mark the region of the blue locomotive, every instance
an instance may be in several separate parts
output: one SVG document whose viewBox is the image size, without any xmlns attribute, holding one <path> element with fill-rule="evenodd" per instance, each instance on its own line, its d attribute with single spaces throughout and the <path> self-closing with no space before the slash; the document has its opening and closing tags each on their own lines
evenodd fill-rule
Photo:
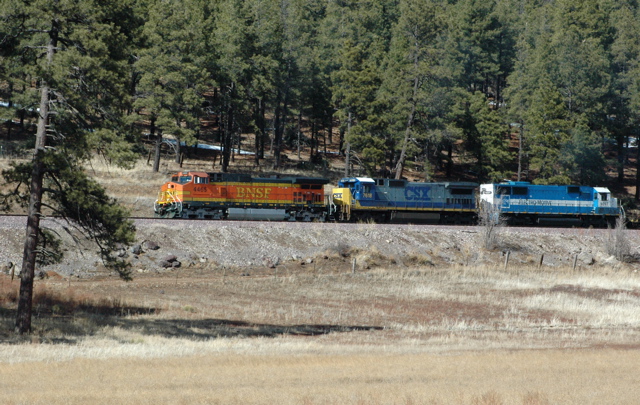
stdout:
<svg viewBox="0 0 640 405">
<path fill-rule="evenodd" d="M 597 187 L 566 185 L 535 185 L 525 182 L 506 181 L 500 184 L 480 184 L 480 203 L 489 204 L 493 207 L 498 207 L 501 214 L 510 225 L 540 225 L 556 223 L 565 223 L 580 226 L 589 226 L 602 227 L 615 224 L 616 218 L 622 214 L 622 209 L 618 203 L 618 199 L 612 197 L 610 192 L 607 188 Z"/>
<path fill-rule="evenodd" d="M 332 192 L 332 217 L 339 221 L 358 221 L 432 223 L 472 224 L 476 218 L 476 191 L 479 184 L 467 182 L 437 182 L 433 183 L 411 182 L 405 180 L 383 179 L 376 179 L 364 177 L 342 178 Z"/>
</svg>

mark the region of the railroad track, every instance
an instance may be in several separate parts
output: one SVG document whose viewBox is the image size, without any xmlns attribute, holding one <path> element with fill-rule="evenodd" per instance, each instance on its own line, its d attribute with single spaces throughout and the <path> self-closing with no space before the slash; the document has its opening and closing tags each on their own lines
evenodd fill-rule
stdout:
<svg viewBox="0 0 640 405">
<path fill-rule="evenodd" d="M 240 227 L 244 228 L 259 227 L 268 222 L 271 227 L 297 229 L 308 227 L 350 231 L 371 228 L 379 230 L 383 229 L 396 230 L 421 228 L 425 229 L 456 230 L 463 232 L 475 233 L 479 230 L 479 226 L 469 225 L 412 224 L 393 224 L 359 223 L 320 222 L 254 221 L 226 220 L 186 219 L 168 219 L 148 217 L 130 217 L 136 225 L 164 224 L 176 226 L 176 228 L 187 226 L 206 227 Z M 507 232 L 516 233 L 534 233 L 539 232 L 559 234 L 584 235 L 593 235 L 606 232 L 608 229 L 600 228 L 544 227 L 520 227 L 510 226 L 502 228 Z M 13 228 L 25 226 L 27 215 L 0 214 L 0 228 Z M 56 222 L 59 218 L 53 217 L 45 217 L 41 220 L 43 225 Z M 629 232 L 636 231 L 636 227 L 628 229 Z"/>
</svg>

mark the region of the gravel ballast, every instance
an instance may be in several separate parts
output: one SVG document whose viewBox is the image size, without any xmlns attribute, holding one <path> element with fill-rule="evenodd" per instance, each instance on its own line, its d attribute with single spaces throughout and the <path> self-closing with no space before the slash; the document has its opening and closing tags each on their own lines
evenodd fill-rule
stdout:
<svg viewBox="0 0 640 405">
<path fill-rule="evenodd" d="M 402 225 L 210 221 L 137 219 L 137 244 L 119 253 L 130 260 L 135 272 L 168 271 L 179 266 L 224 266 L 242 268 L 274 266 L 293 261 L 310 261 L 319 256 L 357 257 L 364 267 L 371 256 L 388 259 L 399 266 L 406 267 L 413 264 L 436 266 L 465 265 L 503 265 L 506 253 L 513 264 L 536 264 L 544 254 L 544 266 L 572 265 L 576 261 L 582 267 L 603 265 L 616 266 L 622 265 L 608 254 L 606 246 L 612 231 L 599 229 L 501 228 L 496 248 L 488 251 L 482 247 L 480 228 L 419 225 Z M 62 276 L 89 277 L 104 273 L 95 245 L 88 243 L 76 244 L 55 220 L 45 220 L 41 223 L 56 230 L 64 240 L 66 252 L 63 262 L 40 270 L 46 272 L 54 272 Z M 18 271 L 21 265 L 26 222 L 26 217 L 0 217 L 0 265 L 14 262 Z M 640 243 L 636 231 L 628 229 L 625 233 L 633 254 L 638 252 Z M 170 267 L 162 264 L 168 256 L 172 258 Z"/>
</svg>

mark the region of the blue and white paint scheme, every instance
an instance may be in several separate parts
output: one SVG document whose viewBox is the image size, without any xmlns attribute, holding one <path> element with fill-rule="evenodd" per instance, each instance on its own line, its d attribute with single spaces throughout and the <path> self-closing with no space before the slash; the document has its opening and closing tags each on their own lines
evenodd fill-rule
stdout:
<svg viewBox="0 0 640 405">
<path fill-rule="evenodd" d="M 570 185 L 534 185 L 527 182 L 508 181 L 501 183 L 480 185 L 480 200 L 495 207 L 499 207 L 502 215 L 507 217 L 511 223 L 536 224 L 544 220 L 557 219 L 571 219 L 581 222 L 585 225 L 591 224 L 599 225 L 603 222 L 612 223 L 621 213 L 621 208 L 617 199 L 612 197 L 611 193 L 608 188 Z"/>
</svg>

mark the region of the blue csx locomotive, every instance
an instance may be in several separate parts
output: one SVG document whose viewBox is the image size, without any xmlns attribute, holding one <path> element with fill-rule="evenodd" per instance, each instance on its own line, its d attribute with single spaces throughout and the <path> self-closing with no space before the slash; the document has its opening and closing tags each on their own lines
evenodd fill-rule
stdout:
<svg viewBox="0 0 640 405">
<path fill-rule="evenodd" d="M 337 221 L 345 221 L 406 222 L 432 222 L 458 224 L 469 224 L 474 222 L 476 215 L 476 196 L 477 184 L 468 182 L 441 182 L 431 183 L 409 182 L 405 180 L 379 179 L 357 177 L 340 179 L 338 186 L 332 190 L 332 208 L 335 212 L 334 216 Z"/>
<path fill-rule="evenodd" d="M 332 193 L 331 216 L 340 221 L 410 222 L 414 223 L 431 222 L 450 224 L 468 224 L 477 222 L 479 203 L 497 211 L 510 225 L 529 225 L 562 224 L 581 226 L 602 226 L 613 225 L 622 212 L 617 199 L 612 197 L 609 189 L 598 187 L 558 185 L 533 185 L 527 182 L 509 182 L 480 185 L 468 182 L 447 182 L 431 183 L 409 182 L 405 180 L 379 179 L 357 177 L 342 179 Z"/>
</svg>

